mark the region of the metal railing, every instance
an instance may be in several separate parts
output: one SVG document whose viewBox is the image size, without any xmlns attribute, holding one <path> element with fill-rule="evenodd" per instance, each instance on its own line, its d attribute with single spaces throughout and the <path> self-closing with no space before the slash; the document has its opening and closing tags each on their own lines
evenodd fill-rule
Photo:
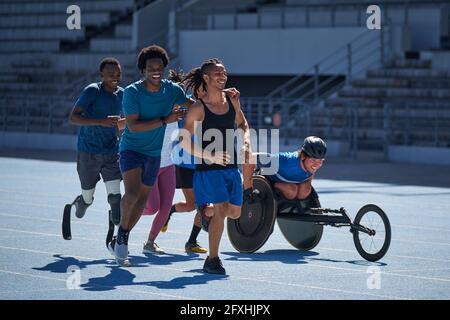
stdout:
<svg viewBox="0 0 450 320">
<path fill-rule="evenodd" d="M 320 60 L 311 67 L 270 92 L 266 98 L 277 97 L 289 98 L 297 96 L 297 102 L 306 101 L 312 101 L 317 105 L 321 99 L 326 98 L 339 89 L 344 85 L 350 85 L 353 78 L 360 76 L 371 67 L 383 65 L 386 59 L 389 38 L 384 34 L 389 34 L 389 30 L 386 26 L 379 30 L 369 30 L 362 33 L 341 47 L 326 56 Z M 329 76 L 324 81 L 320 81 L 320 76 Z M 345 75 L 345 83 L 338 80 Z M 310 77 L 306 80 L 305 81 L 305 77 Z"/>
<path fill-rule="evenodd" d="M 431 103 L 426 106 L 419 107 L 410 103 L 401 102 L 395 103 L 385 103 L 379 108 L 363 108 L 360 103 L 354 102 L 339 108 L 325 108 L 312 110 L 306 103 L 297 103 L 294 99 L 274 98 L 269 99 L 261 98 L 241 98 L 242 107 L 251 127 L 258 129 L 274 129 L 279 128 L 280 143 L 286 145 L 293 141 L 298 141 L 309 135 L 317 135 L 330 140 L 337 140 L 345 143 L 348 147 L 347 155 L 356 159 L 359 152 L 366 150 L 384 152 L 386 159 L 389 145 L 403 145 L 428 146 L 450 148 L 450 103 Z M 278 128 L 274 125 L 273 116 L 278 113 L 281 118 L 281 124 Z"/>
<path fill-rule="evenodd" d="M 256 129 L 279 129 L 280 144 L 287 145 L 300 140 L 309 135 L 318 135 L 327 140 L 337 140 L 348 146 L 347 156 L 356 158 L 360 151 L 369 150 L 384 153 L 387 160 L 389 146 L 395 145 L 418 146 L 428 146 L 450 148 L 450 103 L 432 103 L 427 106 L 418 107 L 414 104 L 401 102 L 395 103 L 385 103 L 379 108 L 364 108 L 359 104 L 354 102 L 339 108 L 323 108 L 312 111 L 307 104 L 296 102 L 292 99 L 274 98 L 268 99 L 260 98 L 242 98 L 241 102 L 244 113 L 249 120 L 250 127 Z M 76 134 L 79 128 L 70 124 L 68 118 L 73 101 L 66 99 L 37 96 L 19 97 L 0 97 L 0 130 L 6 132 L 57 133 Z M 282 121 L 279 126 L 275 126 L 273 116 L 278 113 Z"/>
</svg>

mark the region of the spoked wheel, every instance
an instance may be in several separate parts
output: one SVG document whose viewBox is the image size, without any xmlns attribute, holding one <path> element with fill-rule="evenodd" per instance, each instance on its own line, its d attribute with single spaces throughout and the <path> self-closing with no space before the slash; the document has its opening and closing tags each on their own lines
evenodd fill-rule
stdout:
<svg viewBox="0 0 450 320">
<path fill-rule="evenodd" d="M 372 204 L 369 204 L 362 207 L 358 212 L 354 220 L 354 227 L 352 228 L 354 244 L 359 254 L 365 259 L 372 262 L 377 261 L 383 257 L 387 252 L 389 248 L 391 239 L 391 228 L 389 220 L 387 216 L 382 209 L 377 206 Z M 362 231 L 364 229 L 369 232 Z"/>
</svg>

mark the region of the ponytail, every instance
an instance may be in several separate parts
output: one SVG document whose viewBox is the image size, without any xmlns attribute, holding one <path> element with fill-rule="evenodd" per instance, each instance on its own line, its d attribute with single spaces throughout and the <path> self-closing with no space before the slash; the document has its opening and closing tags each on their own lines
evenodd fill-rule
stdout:
<svg viewBox="0 0 450 320">
<path fill-rule="evenodd" d="M 209 71 L 210 67 L 216 64 L 224 64 L 218 58 L 208 59 L 208 60 L 204 61 L 201 67 L 197 67 L 191 70 L 186 77 L 181 81 L 186 84 L 186 89 L 191 89 L 195 98 L 198 99 L 198 91 L 201 87 L 204 92 L 206 92 L 207 88 L 205 80 L 203 79 L 203 75 Z"/>
<path fill-rule="evenodd" d="M 187 90 L 191 89 L 193 95 L 197 100 L 198 98 L 198 90 L 199 90 L 201 86 L 203 90 L 206 91 L 206 83 L 203 78 L 203 73 L 201 69 L 201 67 L 197 67 L 193 69 L 184 77 L 184 78 L 182 82 L 185 84 Z"/>
<path fill-rule="evenodd" d="M 180 70 L 176 70 L 170 69 L 169 72 L 168 80 L 172 81 L 176 83 L 179 83 L 183 81 L 184 75 L 182 71 Z"/>
</svg>

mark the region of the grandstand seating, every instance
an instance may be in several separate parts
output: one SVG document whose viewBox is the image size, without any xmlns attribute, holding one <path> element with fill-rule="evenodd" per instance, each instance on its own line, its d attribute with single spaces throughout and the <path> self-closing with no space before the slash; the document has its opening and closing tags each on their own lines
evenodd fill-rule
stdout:
<svg viewBox="0 0 450 320">
<path fill-rule="evenodd" d="M 59 132 L 72 133 L 77 129 L 67 123 L 66 118 L 76 96 L 83 86 L 98 79 L 97 64 L 103 56 L 118 56 L 123 65 L 123 86 L 137 79 L 139 75 L 135 67 L 136 52 L 133 43 L 132 14 L 155 0 L 78 0 L 82 15 L 82 30 L 67 30 L 66 25 L 66 8 L 74 2 L 67 0 L 5 0 L 0 3 L 0 130 L 36 132 Z M 406 59 L 402 56 L 395 56 L 379 68 L 369 70 L 364 78 L 354 79 L 344 87 L 345 73 L 337 74 L 333 87 L 337 92 L 329 97 L 321 97 L 317 104 L 311 104 L 305 114 L 304 104 L 285 109 L 283 129 L 287 138 L 313 133 L 336 139 L 348 139 L 355 131 L 361 148 L 379 149 L 389 131 L 391 143 L 448 146 L 450 141 L 449 104 L 450 92 L 450 71 L 435 68 L 429 59 Z M 361 1 L 351 0 L 228 0 L 190 0 L 176 11 L 176 30 L 209 29 L 238 29 L 325 28 L 360 25 L 365 13 L 360 10 Z M 250 124 L 270 128 L 270 117 L 281 104 L 277 98 L 263 97 L 292 78 L 292 74 L 262 75 L 240 75 L 236 77 L 230 76 L 230 84 L 241 86 Z M 442 36 L 442 46 L 428 49 L 445 50 L 449 31 L 446 38 Z M 382 0 L 382 4 L 401 5 L 400 1 Z M 409 0 L 409 7 L 425 3 L 419 0 Z M 319 82 L 326 81 L 331 74 L 319 74 Z M 311 79 L 311 74 L 298 76 L 301 82 Z M 330 53 L 321 51 L 317 56 L 318 60 Z M 257 81 L 265 81 L 260 87 L 253 84 Z M 354 114 L 358 115 L 356 124 Z"/>
<path fill-rule="evenodd" d="M 327 108 L 331 108 L 335 114 L 341 113 L 341 121 L 349 108 L 353 108 L 357 114 L 359 122 L 357 134 L 361 148 L 380 148 L 389 129 L 390 143 L 395 144 L 416 144 L 432 146 L 450 147 L 450 70 L 432 69 L 432 61 L 424 59 L 405 59 L 397 58 L 389 61 L 385 64 L 384 68 L 368 71 L 366 78 L 353 80 L 352 85 L 342 88 L 335 97 L 327 99 L 325 103 L 326 107 L 321 112 L 327 112 Z M 314 125 L 324 128 L 322 120 L 317 115 Z M 333 128 L 349 127 L 343 123 L 333 122 Z"/>
<path fill-rule="evenodd" d="M 81 8 L 81 30 L 68 30 L 66 26 L 67 13 L 65 9 L 74 2 L 65 0 L 50 1 L 46 0 L 7 0 L 0 3 L 0 74 L 0 95 L 2 114 L 9 116 L 8 122 L 2 121 L 5 130 L 31 131 L 72 132 L 77 129 L 68 125 L 67 116 L 76 96 L 85 85 L 98 79 L 97 66 L 102 57 L 118 54 L 122 57 L 130 57 L 124 61 L 123 83 L 128 83 L 136 79 L 136 69 L 129 63 L 134 62 L 135 52 L 131 50 L 131 14 L 137 2 L 133 0 L 102 0 L 96 1 L 80 0 L 75 3 Z M 72 67 L 63 61 L 72 61 L 75 54 L 75 60 L 90 62 L 86 66 L 81 62 Z M 52 125 L 48 125 L 46 117 L 50 114 L 56 119 Z M 77 68 L 81 64 L 84 68 Z"/>
</svg>

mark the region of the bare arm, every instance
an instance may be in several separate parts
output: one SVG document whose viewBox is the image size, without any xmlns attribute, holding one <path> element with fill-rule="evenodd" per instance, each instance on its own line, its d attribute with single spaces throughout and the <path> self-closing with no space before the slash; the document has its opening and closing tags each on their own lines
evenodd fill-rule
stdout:
<svg viewBox="0 0 450 320">
<path fill-rule="evenodd" d="M 141 132 L 153 130 L 153 129 L 158 128 L 164 125 L 164 124 L 163 120 L 159 119 L 145 120 L 139 120 L 139 115 L 137 114 L 133 114 L 135 115 L 130 115 L 126 116 L 126 122 L 128 125 L 128 127 L 131 132 Z"/>
<path fill-rule="evenodd" d="M 244 163 L 248 163 L 251 158 L 253 157 L 251 148 L 250 131 L 249 125 L 247 120 L 241 108 L 240 99 L 239 100 L 240 94 L 235 88 L 232 88 L 227 90 L 226 94 L 229 96 L 236 113 L 235 122 L 239 129 L 242 134 L 243 142 L 242 150 L 244 159 Z"/>
<path fill-rule="evenodd" d="M 184 126 L 179 138 L 181 148 L 188 152 L 196 157 L 201 158 L 203 157 L 203 151 L 201 147 L 198 143 L 192 141 L 192 137 L 195 132 L 195 123 L 203 121 L 204 113 L 202 108 L 199 104 L 195 103 L 189 109 L 186 114 L 185 119 Z"/>
<path fill-rule="evenodd" d="M 229 97 L 232 103 L 233 108 L 234 108 L 236 113 L 235 122 L 237 124 L 238 128 L 242 129 L 244 132 L 244 142 L 250 143 L 250 135 L 249 126 L 244 114 L 241 108 L 240 99 L 240 92 L 235 88 L 224 89 L 225 94 Z"/>
<path fill-rule="evenodd" d="M 189 98 L 181 105 L 188 107 L 188 108 L 192 106 L 195 102 L 196 101 L 191 98 Z"/>
<path fill-rule="evenodd" d="M 250 147 L 250 129 L 248 123 L 242 110 L 241 111 L 240 109 L 236 111 L 236 116 L 235 121 L 239 129 L 240 127 L 244 133 L 244 138 L 243 136 L 244 144 L 248 144 Z"/>
<path fill-rule="evenodd" d="M 123 130 L 125 127 L 126 122 L 126 118 L 120 118 L 118 121 L 118 126 L 119 130 Z"/>
<path fill-rule="evenodd" d="M 139 120 L 139 116 L 138 114 L 126 116 L 126 122 L 130 131 L 133 132 L 138 132 L 149 131 L 162 126 L 165 124 L 174 122 L 179 120 L 182 116 L 182 111 L 179 107 L 175 107 L 171 113 L 168 116 L 161 119 L 143 120 Z"/>
</svg>

